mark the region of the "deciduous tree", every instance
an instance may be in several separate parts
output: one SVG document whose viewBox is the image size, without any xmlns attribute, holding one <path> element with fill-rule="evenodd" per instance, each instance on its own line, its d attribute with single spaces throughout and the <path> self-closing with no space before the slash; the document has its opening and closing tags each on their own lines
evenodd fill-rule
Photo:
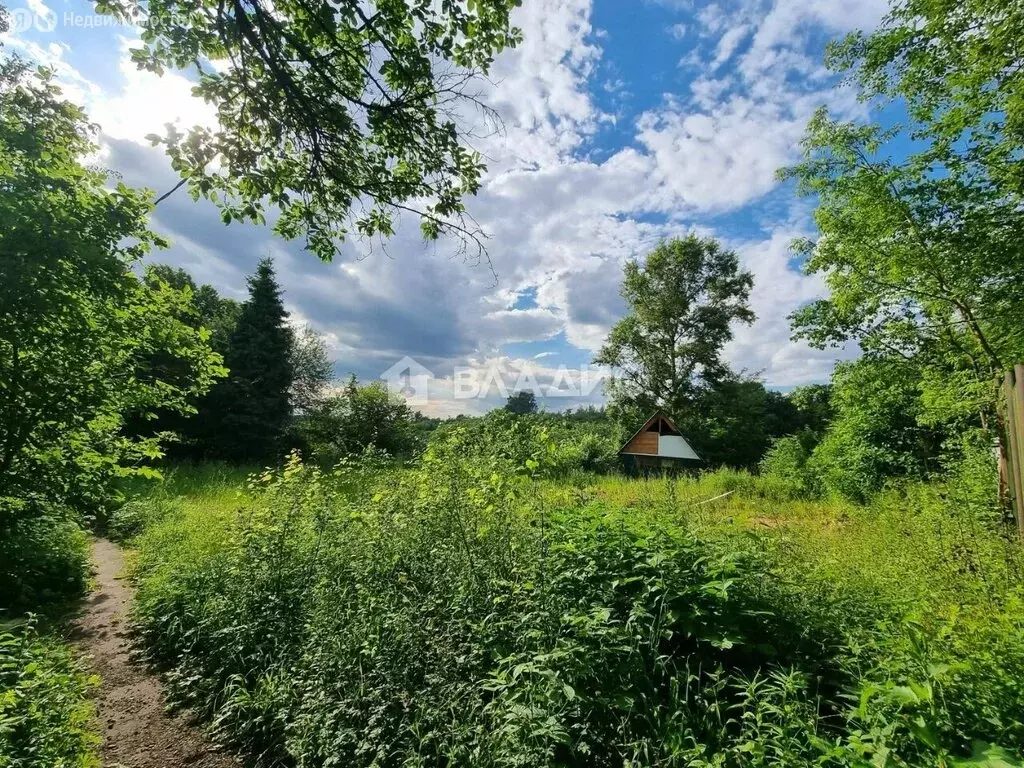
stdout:
<svg viewBox="0 0 1024 768">
<path fill-rule="evenodd" d="M 181 320 L 186 308 L 184 294 L 164 284 L 153 285 L 139 279 L 132 269 L 145 253 L 163 242 L 145 226 L 153 197 L 120 184 L 108 189 L 108 176 L 82 163 L 98 149 L 92 141 L 95 130 L 80 109 L 63 100 L 50 71 L 30 72 L 25 64 L 11 58 L 0 63 L 0 280 L 0 497 L 5 497 L 3 512 L 29 512 L 37 502 L 67 503 L 81 510 L 102 506 L 111 490 L 109 477 L 138 470 L 139 459 L 160 456 L 158 439 L 134 439 L 121 431 L 127 415 L 162 409 L 187 410 L 196 396 L 207 389 L 218 370 L 218 359 L 211 351 L 207 335 Z M 174 378 L 162 376 L 159 368 L 139 369 L 139 361 L 160 359 L 175 370 Z"/>
<path fill-rule="evenodd" d="M 995 383 L 1004 369 L 1024 355 L 1024 328 L 1019 321 L 1019 309 L 1024 303 L 1024 244 L 1017 234 L 1024 222 L 1020 206 L 996 186 L 970 172 L 948 153 L 943 163 L 931 152 L 896 161 L 885 143 L 892 137 L 875 126 L 835 122 L 823 110 L 811 121 L 804 144 L 805 160 L 782 173 L 797 180 L 799 190 L 818 199 L 815 217 L 820 235 L 794 244 L 809 273 L 824 273 L 831 295 L 798 310 L 792 317 L 794 334 L 821 348 L 854 340 L 869 354 L 915 358 L 933 386 L 924 394 L 939 407 L 922 416 L 936 420 L 963 419 L 993 412 L 996 399 Z"/>
<path fill-rule="evenodd" d="M 205 197 L 218 203 L 225 221 L 264 221 L 269 209 L 275 209 L 274 231 L 287 238 L 303 238 L 311 252 L 330 260 L 340 242 L 352 234 L 388 236 L 393 232 L 395 215 L 406 210 L 418 214 L 425 237 L 452 234 L 479 245 L 479 233 L 464 217 L 464 197 L 478 191 L 483 165 L 479 154 L 470 148 L 467 124 L 474 111 L 486 110 L 475 97 L 475 76 L 487 71 L 496 53 L 520 40 L 518 32 L 509 26 L 509 15 L 518 0 L 416 0 L 410 2 L 299 0 L 272 3 L 267 0 L 98 0 L 96 7 L 142 27 L 143 46 L 131 54 L 139 67 L 161 74 L 166 68 L 192 68 L 199 74 L 195 92 L 215 108 L 217 125 L 151 137 L 155 143 L 163 144 L 193 197 Z M 482 115 L 493 124 L 495 114 Z"/>
<path fill-rule="evenodd" d="M 690 236 L 661 243 L 641 264 L 634 261 L 627 263 L 621 292 L 629 307 L 629 314 L 615 325 L 594 362 L 614 367 L 615 375 L 608 388 L 612 409 L 620 421 L 639 423 L 656 408 L 663 408 L 678 419 L 684 417 L 703 389 L 724 381 L 730 372 L 721 358 L 722 347 L 732 338 L 732 322 L 750 323 L 755 318 L 747 303 L 753 282 L 752 274 L 740 268 L 737 254 L 722 247 L 716 240 Z"/>
<path fill-rule="evenodd" d="M 420 444 L 415 423 L 417 418 L 403 398 L 391 392 L 380 381 L 361 386 L 353 374 L 339 393 L 322 399 L 312 411 L 302 417 L 299 423 L 299 431 L 311 451 L 322 461 L 330 462 L 340 457 L 360 454 L 369 448 L 383 451 L 393 456 L 405 455 Z"/>
<path fill-rule="evenodd" d="M 508 396 L 504 409 L 510 413 L 520 415 L 536 413 L 538 409 L 535 392 L 525 390 L 512 393 Z"/>
<path fill-rule="evenodd" d="M 895 4 L 878 29 L 871 33 L 856 32 L 829 47 L 827 62 L 832 69 L 843 72 L 860 87 L 863 98 L 899 100 L 908 110 L 914 135 L 926 141 L 920 154 L 937 158 L 956 157 L 959 167 L 1013 195 L 1024 195 L 1024 157 L 1019 150 L 1024 143 L 1024 4 L 1001 0 L 903 0 Z"/>
<path fill-rule="evenodd" d="M 308 325 L 295 335 L 291 358 L 292 377 L 291 400 L 292 410 L 297 413 L 308 413 L 314 410 L 326 395 L 329 386 L 334 377 L 334 367 L 329 357 L 323 337 Z"/>
</svg>

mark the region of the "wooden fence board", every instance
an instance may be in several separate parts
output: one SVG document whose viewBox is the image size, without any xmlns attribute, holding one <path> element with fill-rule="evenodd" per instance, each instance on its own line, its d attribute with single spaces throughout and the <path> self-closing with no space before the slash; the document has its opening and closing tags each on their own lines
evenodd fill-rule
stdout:
<svg viewBox="0 0 1024 768">
<path fill-rule="evenodd" d="M 1014 458 L 1015 470 L 1018 482 L 1018 501 L 1015 510 L 1019 533 L 1024 538 L 1024 365 L 1018 363 L 1014 368 L 1014 386 L 1013 390 L 1014 408 L 1014 415 L 1013 430 L 1016 436 L 1017 450 Z"/>
<path fill-rule="evenodd" d="M 1019 364 L 1005 373 L 1001 388 L 1004 423 L 1004 444 L 1002 448 L 1006 459 L 1005 464 L 1000 466 L 1002 481 L 1008 494 L 1019 534 L 1024 538 L 1024 365 Z"/>
<path fill-rule="evenodd" d="M 1019 458 L 1021 446 L 1019 438 L 1020 434 L 1017 428 L 1018 416 L 1018 411 L 1016 399 L 1016 384 L 1014 371 L 1007 371 L 1004 376 L 1002 391 L 1002 396 L 1005 419 L 1005 438 L 1006 444 L 1002 447 L 1006 458 L 1005 465 L 1006 476 L 1004 480 L 1015 519 L 1020 527 L 1022 500 L 1022 488 Z"/>
</svg>

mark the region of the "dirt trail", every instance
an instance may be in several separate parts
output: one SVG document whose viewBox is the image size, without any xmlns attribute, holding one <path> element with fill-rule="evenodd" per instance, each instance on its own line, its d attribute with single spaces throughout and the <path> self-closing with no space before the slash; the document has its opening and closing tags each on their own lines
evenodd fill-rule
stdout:
<svg viewBox="0 0 1024 768">
<path fill-rule="evenodd" d="M 98 539 L 93 546 L 94 572 L 96 587 L 87 600 L 82 613 L 75 622 L 75 644 L 88 656 L 93 671 L 99 675 L 101 681 L 95 695 L 99 726 L 104 740 L 100 751 L 103 765 L 109 768 L 238 768 L 235 759 L 217 750 L 199 729 L 190 726 L 184 717 L 173 717 L 165 713 L 161 683 L 143 667 L 130 659 L 126 622 L 132 599 L 131 589 L 122 578 L 124 559 L 120 547 L 106 540 Z"/>
</svg>

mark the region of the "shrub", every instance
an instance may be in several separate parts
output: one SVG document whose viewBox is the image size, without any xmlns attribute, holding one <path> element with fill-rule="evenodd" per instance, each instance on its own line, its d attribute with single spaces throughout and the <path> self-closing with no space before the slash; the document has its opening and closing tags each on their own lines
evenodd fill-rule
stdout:
<svg viewBox="0 0 1024 768">
<path fill-rule="evenodd" d="M 765 478 L 731 470 L 671 481 L 606 480 L 593 487 L 534 481 L 557 453 L 529 417 L 518 418 L 521 441 L 499 456 L 467 448 L 502 433 L 452 427 L 436 437 L 418 466 L 400 471 L 351 462 L 328 474 L 292 459 L 284 469 L 256 476 L 241 503 L 216 513 L 193 501 L 140 535 L 138 621 L 144 647 L 168 672 L 172 690 L 210 718 L 220 733 L 272 765 L 690 765 L 955 765 L 978 748 L 1011 762 L 1023 741 L 1020 678 L 1024 644 L 1018 597 L 1020 555 L 996 530 L 966 528 L 969 516 L 940 485 L 888 490 L 871 508 L 786 501 Z M 757 535 L 722 522 L 754 515 L 786 522 Z M 735 493 L 713 506 L 692 503 L 727 490 Z"/>
<path fill-rule="evenodd" d="M 513 414 L 503 409 L 494 411 L 482 418 L 454 420 L 436 430 L 429 441 L 432 446 L 445 450 L 456 460 L 462 461 L 463 457 L 492 459 L 520 469 L 529 465 L 534 476 L 559 477 L 581 473 L 608 473 L 619 466 L 617 434 L 613 425 L 606 421 L 589 421 L 558 414 Z"/>
<path fill-rule="evenodd" d="M 50 505 L 35 505 L 35 509 L 22 515 L 20 511 L 22 504 L 15 503 L 9 513 L 0 517 L 6 519 L 0 530 L 0 611 L 7 611 L 15 615 L 46 604 L 66 601 L 84 595 L 87 579 L 89 558 L 87 537 L 67 513 Z"/>
<path fill-rule="evenodd" d="M 790 498 L 813 498 L 820 495 L 821 487 L 819 478 L 809 465 L 809 461 L 813 447 L 814 436 L 808 432 L 776 439 L 760 463 L 760 472 L 762 476 L 778 484 Z"/>
<path fill-rule="evenodd" d="M 106 533 L 114 540 L 124 542 L 135 537 L 148 527 L 160 521 L 173 509 L 173 505 L 168 498 L 156 497 L 129 500 L 112 513 L 106 525 Z"/>
<path fill-rule="evenodd" d="M 357 456 L 368 450 L 381 451 L 393 456 L 407 456 L 422 448 L 415 426 L 415 415 L 403 399 L 390 391 L 380 381 L 360 386 L 353 375 L 338 393 L 324 398 L 298 421 L 295 431 L 299 443 L 326 468 L 332 466 L 344 457 Z"/>
<path fill-rule="evenodd" d="M 100 739 L 90 731 L 93 708 L 86 698 L 87 691 L 96 681 L 84 674 L 70 650 L 60 644 L 39 635 L 32 621 L 15 630 L 0 631 L 0 765 L 4 768 L 91 768 L 100 766 L 94 750 Z"/>
</svg>

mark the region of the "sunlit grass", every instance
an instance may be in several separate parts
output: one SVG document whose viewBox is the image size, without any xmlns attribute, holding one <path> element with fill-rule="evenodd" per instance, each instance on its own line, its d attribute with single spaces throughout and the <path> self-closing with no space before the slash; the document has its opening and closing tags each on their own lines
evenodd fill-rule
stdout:
<svg viewBox="0 0 1024 768">
<path fill-rule="evenodd" d="M 968 754 L 975 738 L 1021 752 L 1024 745 L 1024 629 L 1021 625 L 1022 549 L 984 510 L 986 491 L 975 497 L 944 482 L 888 489 L 866 507 L 839 500 L 794 499 L 770 479 L 728 469 L 696 476 L 633 478 L 573 473 L 560 479 L 533 479 L 519 467 L 434 456 L 419 466 L 353 465 L 325 476 L 296 464 L 246 487 L 247 471 L 217 466 L 176 468 L 136 501 L 153 511 L 137 538 L 138 619 L 148 652 L 169 667 L 173 689 L 218 723 L 223 735 L 250 750 L 313 764 L 329 755 L 357 756 L 383 742 L 414 764 L 433 764 L 439 754 L 488 756 L 489 764 L 572 764 L 566 733 L 604 757 L 633 755 L 623 764 L 712 765 L 715 754 L 732 755 L 723 765 L 742 765 L 751 752 L 787 753 L 785 765 L 822 765 L 823 733 L 835 749 L 830 765 L 858 766 L 863 734 L 910 766 L 953 765 L 939 755 Z M 629 698 L 636 687 L 652 687 L 653 708 Z M 940 691 L 942 698 L 926 699 L 906 691 Z M 338 726 L 342 741 L 323 742 Z"/>
</svg>

